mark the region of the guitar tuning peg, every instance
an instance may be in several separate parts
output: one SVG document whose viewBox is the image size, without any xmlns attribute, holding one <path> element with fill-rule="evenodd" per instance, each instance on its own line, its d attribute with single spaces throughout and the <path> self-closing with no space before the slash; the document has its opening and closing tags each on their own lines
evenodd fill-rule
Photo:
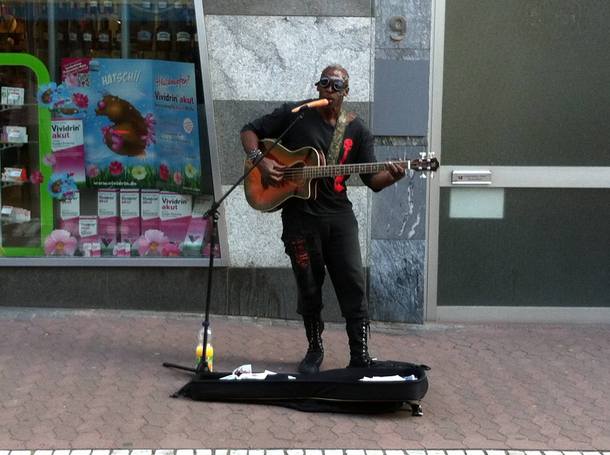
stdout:
<svg viewBox="0 0 610 455">
<path fill-rule="evenodd" d="M 421 173 L 423 174 L 420 174 L 420 178 L 422 179 L 426 179 L 427 177 L 425 173 Z"/>
<path fill-rule="evenodd" d="M 432 158 L 435 156 L 435 152 L 434 151 L 430 151 L 428 154 L 429 157 Z"/>
<path fill-rule="evenodd" d="M 419 152 L 419 154 L 422 160 L 425 159 L 426 155 L 426 152 Z"/>
<path fill-rule="evenodd" d="M 434 173 L 430 173 L 430 179 L 434 180 L 432 179 L 434 179 L 434 175 L 436 175 Z"/>
</svg>

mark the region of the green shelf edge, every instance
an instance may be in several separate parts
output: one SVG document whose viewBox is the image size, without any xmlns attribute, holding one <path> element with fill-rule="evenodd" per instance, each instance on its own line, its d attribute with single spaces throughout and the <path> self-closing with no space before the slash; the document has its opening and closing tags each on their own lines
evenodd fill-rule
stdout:
<svg viewBox="0 0 610 455">
<path fill-rule="evenodd" d="M 44 256 L 43 241 L 53 230 L 53 200 L 48 191 L 44 191 L 44 187 L 52 175 L 51 168 L 43 164 L 43 157 L 51 151 L 51 114 L 47 107 L 38 105 L 39 169 L 45 179 L 39 190 L 41 224 L 40 229 L 40 247 L 0 247 L 0 251 L 6 256 Z M 0 53 L 0 66 L 22 66 L 31 70 L 37 78 L 37 87 L 52 82 L 46 65 L 36 57 L 26 53 Z"/>
</svg>

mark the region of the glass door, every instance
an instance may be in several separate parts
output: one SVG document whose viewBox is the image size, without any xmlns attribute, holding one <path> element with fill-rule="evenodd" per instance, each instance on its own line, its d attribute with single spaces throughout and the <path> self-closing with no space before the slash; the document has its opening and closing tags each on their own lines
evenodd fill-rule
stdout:
<svg viewBox="0 0 610 455">
<path fill-rule="evenodd" d="M 610 20 L 610 3 L 596 0 L 520 0 L 512 2 L 486 2 L 479 0 L 436 1 L 436 19 L 431 148 L 441 157 L 440 179 L 431 187 L 431 211 L 439 215 L 430 221 L 431 237 L 428 277 L 427 320 L 540 320 L 593 321 L 610 318 L 610 145 L 607 123 L 610 113 L 610 43 L 607 38 L 607 25 Z"/>
</svg>

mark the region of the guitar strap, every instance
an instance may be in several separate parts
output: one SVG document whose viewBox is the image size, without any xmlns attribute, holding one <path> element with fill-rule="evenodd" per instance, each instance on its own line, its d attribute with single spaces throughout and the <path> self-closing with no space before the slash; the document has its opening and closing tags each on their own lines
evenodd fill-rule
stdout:
<svg viewBox="0 0 610 455">
<path fill-rule="evenodd" d="M 335 128 L 331 142 L 328 152 L 327 159 L 327 164 L 336 164 L 338 160 L 339 155 L 342 142 L 346 127 L 349 122 L 349 115 L 346 111 L 342 109 L 337 120 Z"/>
</svg>

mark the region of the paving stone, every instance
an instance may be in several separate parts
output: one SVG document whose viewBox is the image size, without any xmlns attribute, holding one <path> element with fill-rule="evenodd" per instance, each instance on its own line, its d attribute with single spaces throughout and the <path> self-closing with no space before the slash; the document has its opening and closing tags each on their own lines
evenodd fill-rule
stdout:
<svg viewBox="0 0 610 455">
<path fill-rule="evenodd" d="M 371 348 L 379 358 L 415 361 L 433 366 L 429 374 L 430 389 L 422 402 L 424 417 L 414 418 L 408 410 L 381 416 L 365 416 L 301 412 L 274 406 L 200 402 L 168 398 L 191 378 L 189 374 L 160 367 L 165 359 L 189 366 L 192 362 L 192 338 L 201 320 L 190 315 L 106 311 L 49 313 L 20 310 L 19 317 L 10 317 L 0 311 L 0 455 L 13 455 L 9 448 L 26 450 L 29 455 L 75 455 L 75 450 L 92 449 L 87 455 L 293 455 L 346 455 L 567 455 L 559 447 L 575 455 L 610 455 L 598 449 L 610 446 L 610 409 L 606 392 L 610 339 L 607 324 L 590 324 L 584 332 L 581 326 L 510 324 L 427 324 L 423 326 L 372 323 Z M 254 369 L 293 373 L 302 355 L 304 334 L 299 323 L 213 316 L 218 370 L 227 372 L 244 363 L 253 363 Z M 344 367 L 348 354 L 344 325 L 329 323 L 325 331 L 325 369 Z M 572 377 L 564 375 L 575 363 L 588 374 Z M 36 453 L 30 451 L 56 448 L 75 448 Z M 424 447 L 448 448 L 425 451 Z"/>
</svg>

